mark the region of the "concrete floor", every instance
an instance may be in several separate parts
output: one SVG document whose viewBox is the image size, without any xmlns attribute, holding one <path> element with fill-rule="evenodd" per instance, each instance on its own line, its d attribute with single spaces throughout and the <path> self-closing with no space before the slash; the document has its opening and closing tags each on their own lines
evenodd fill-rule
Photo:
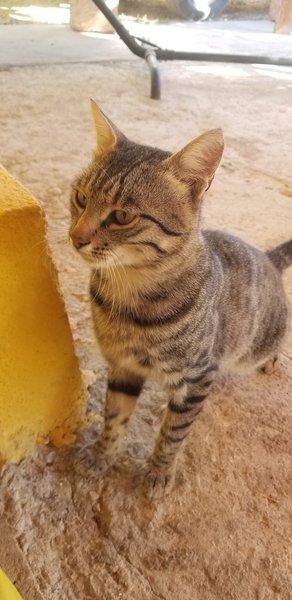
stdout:
<svg viewBox="0 0 292 600">
<path fill-rule="evenodd" d="M 86 63 L 106 61 L 137 60 L 116 34 L 80 33 L 74 32 L 66 25 L 22 24 L 24 25 L 0 25 L 0 69 L 4 67 L 29 65 L 71 63 L 81 62 Z M 189 22 L 174 22 L 159 24 L 147 24 L 127 21 L 126 25 L 130 32 L 151 40 L 162 47 L 188 51 L 266 55 L 276 58 L 281 57 L 292 59 L 292 35 L 276 35 L 272 33 L 273 23 L 267 20 L 243 21 L 229 20 L 199 23 Z"/>
</svg>

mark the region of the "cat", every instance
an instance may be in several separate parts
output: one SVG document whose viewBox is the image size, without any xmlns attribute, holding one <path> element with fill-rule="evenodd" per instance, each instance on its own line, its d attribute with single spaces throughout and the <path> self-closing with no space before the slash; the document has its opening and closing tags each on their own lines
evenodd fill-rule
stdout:
<svg viewBox="0 0 292 600">
<path fill-rule="evenodd" d="M 131 414 L 146 379 L 158 380 L 168 394 L 168 404 L 153 452 L 146 465 L 143 486 L 149 498 L 161 498 L 173 488 L 178 454 L 196 416 L 200 411 L 220 368 L 225 365 L 271 371 L 288 327 L 288 306 L 281 278 L 281 271 L 292 264 L 292 239 L 268 252 L 257 250 L 235 236 L 219 231 L 201 230 L 200 217 L 203 195 L 210 186 L 223 153 L 223 138 L 221 129 L 209 130 L 174 154 L 132 142 L 121 133 L 92 101 L 92 108 L 97 138 L 97 148 L 91 164 L 72 185 L 70 238 L 77 252 L 93 266 L 90 287 L 93 322 L 98 342 L 109 369 L 104 429 L 94 453 L 96 473 L 101 473 L 115 460 Z"/>
</svg>

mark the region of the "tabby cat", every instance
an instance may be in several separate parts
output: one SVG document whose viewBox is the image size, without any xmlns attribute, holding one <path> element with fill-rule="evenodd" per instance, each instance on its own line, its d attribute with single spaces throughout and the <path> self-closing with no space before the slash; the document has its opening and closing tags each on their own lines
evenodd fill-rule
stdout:
<svg viewBox="0 0 292 600">
<path fill-rule="evenodd" d="M 146 379 L 158 380 L 167 392 L 168 404 L 154 449 L 145 469 L 144 484 L 148 496 L 158 498 L 168 492 L 173 484 L 178 453 L 210 390 L 219 368 L 223 366 L 271 369 L 287 329 L 288 315 L 287 303 L 281 279 L 281 271 L 292 264 L 292 240 L 266 253 L 252 247 L 234 236 L 218 231 L 200 230 L 200 214 L 203 195 L 210 186 L 223 153 L 223 137 L 220 129 L 208 131 L 174 154 L 131 142 L 110 122 L 92 100 L 92 107 L 97 137 L 97 148 L 91 164 L 76 180 L 72 186 L 70 235 L 73 245 L 84 259 L 93 265 L 90 286 L 93 321 L 98 342 L 109 367 L 104 430 L 94 452 L 96 473 L 100 473 L 115 459 L 129 419 Z"/>
</svg>

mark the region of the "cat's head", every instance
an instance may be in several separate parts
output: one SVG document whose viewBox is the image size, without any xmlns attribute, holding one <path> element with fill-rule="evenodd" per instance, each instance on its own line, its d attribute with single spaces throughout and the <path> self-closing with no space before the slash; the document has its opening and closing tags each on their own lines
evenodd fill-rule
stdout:
<svg viewBox="0 0 292 600">
<path fill-rule="evenodd" d="M 198 224 L 200 202 L 204 193 L 210 186 L 223 152 L 223 137 L 220 129 L 211 130 L 192 141 L 181 150 L 173 154 L 154 148 L 137 144 L 126 138 L 104 115 L 92 100 L 92 109 L 96 131 L 97 145 L 94 157 L 90 165 L 73 183 L 71 198 L 71 218 L 70 237 L 74 246 L 85 259 L 97 266 L 124 265 L 141 266 L 164 257 L 176 250 L 188 236 L 192 235 Z"/>
</svg>

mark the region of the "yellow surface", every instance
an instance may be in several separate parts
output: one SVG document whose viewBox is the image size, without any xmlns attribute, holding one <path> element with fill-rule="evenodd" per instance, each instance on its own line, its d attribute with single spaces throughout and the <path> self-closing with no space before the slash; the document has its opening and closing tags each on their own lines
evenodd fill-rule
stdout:
<svg viewBox="0 0 292 600">
<path fill-rule="evenodd" d="M 42 211 L 36 200 L 0 166 L 0 460 L 17 462 L 31 451 L 35 445 L 52 441 L 56 446 L 74 441 L 73 432 L 82 426 L 85 399 L 80 372 L 74 350 L 68 320 L 58 288 L 56 272 L 51 259 L 45 237 L 46 226 Z"/>
<path fill-rule="evenodd" d="M 0 600 L 22 600 L 22 599 L 20 595 L 14 586 L 7 577 L 1 568 L 0 569 Z"/>
</svg>

